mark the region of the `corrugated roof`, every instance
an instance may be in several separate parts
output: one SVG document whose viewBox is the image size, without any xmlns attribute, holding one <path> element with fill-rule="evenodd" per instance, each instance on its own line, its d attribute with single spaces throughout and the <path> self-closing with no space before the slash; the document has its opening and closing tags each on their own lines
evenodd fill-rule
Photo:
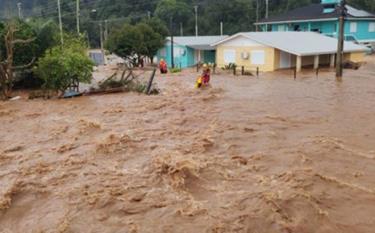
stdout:
<svg viewBox="0 0 375 233">
<path fill-rule="evenodd" d="M 268 19 L 264 19 L 260 20 L 257 24 L 262 24 L 274 22 L 284 22 L 297 21 L 309 20 L 332 19 L 337 18 L 341 15 L 337 9 L 330 13 L 324 13 L 324 4 L 312 4 L 307 6 L 294 9 L 283 14 L 278 15 L 269 17 Z M 350 18 L 374 18 L 375 21 L 375 15 L 369 12 L 362 10 L 357 9 L 347 4 L 348 16 Z"/>
<path fill-rule="evenodd" d="M 224 36 L 197 36 L 199 37 L 193 36 L 174 37 L 174 43 L 180 45 L 186 46 L 199 50 L 211 50 L 216 49 L 210 45 L 229 37 L 226 35 Z M 166 39 L 170 41 L 170 37 L 166 37 L 168 38 Z"/>
<path fill-rule="evenodd" d="M 225 39 L 219 42 L 211 45 L 216 46 L 239 36 L 243 36 L 258 43 L 284 51 L 293 54 L 300 56 L 318 55 L 329 54 L 333 54 L 337 52 L 338 39 L 330 37 L 314 32 L 251 32 L 247 33 L 239 33 L 231 37 Z M 352 42 L 344 42 L 344 52 L 354 52 L 365 51 L 369 50 L 366 47 L 358 45 Z"/>
</svg>

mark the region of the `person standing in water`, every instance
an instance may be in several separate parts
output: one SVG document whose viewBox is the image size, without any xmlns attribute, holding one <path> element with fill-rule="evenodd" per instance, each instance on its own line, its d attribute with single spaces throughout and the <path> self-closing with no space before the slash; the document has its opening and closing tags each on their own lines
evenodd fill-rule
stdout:
<svg viewBox="0 0 375 233">
<path fill-rule="evenodd" d="M 204 64 L 203 67 L 203 72 L 201 76 L 199 77 L 198 78 L 196 82 L 196 88 L 201 88 L 209 85 L 210 81 L 210 77 L 211 73 L 210 67 L 206 64 Z"/>
<path fill-rule="evenodd" d="M 202 79 L 203 85 L 207 85 L 205 86 L 209 85 L 210 81 L 210 77 L 211 73 L 210 67 L 206 64 L 203 65 L 203 70 Z"/>
<path fill-rule="evenodd" d="M 159 65 L 159 67 L 161 74 L 165 74 L 168 73 L 168 69 L 167 64 L 164 59 L 161 59 Z"/>
</svg>

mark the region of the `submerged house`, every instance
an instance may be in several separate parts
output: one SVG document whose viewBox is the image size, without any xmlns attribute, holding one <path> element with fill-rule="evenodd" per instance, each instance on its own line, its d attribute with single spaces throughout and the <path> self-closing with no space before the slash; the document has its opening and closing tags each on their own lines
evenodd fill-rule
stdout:
<svg viewBox="0 0 375 233">
<path fill-rule="evenodd" d="M 226 38 L 228 36 L 185 36 L 183 37 L 174 37 L 173 50 L 173 60 L 176 67 L 184 68 L 191 67 L 195 65 L 200 62 L 203 63 L 215 63 L 216 58 L 216 54 L 215 47 L 210 45 Z M 172 38 L 168 37 L 164 47 L 158 51 L 157 56 L 156 56 L 158 60 L 163 59 L 167 62 L 170 68 L 172 63 L 171 43 L 171 39 Z"/>
<path fill-rule="evenodd" d="M 283 14 L 263 19 L 254 24 L 259 27 L 261 31 L 312 31 L 321 33 L 333 37 L 337 37 L 339 28 L 338 18 L 340 13 L 337 7 L 341 0 L 321 0 L 321 3 L 313 4 L 292 10 Z M 357 9 L 347 4 L 347 16 L 345 24 L 345 39 L 348 41 L 353 41 L 364 44 L 375 44 L 375 14 L 363 10 Z"/>
<path fill-rule="evenodd" d="M 335 66 L 337 48 L 338 40 L 315 32 L 251 32 L 247 33 L 239 33 L 211 45 L 216 47 L 217 51 L 216 63 L 218 67 L 224 67 L 229 64 L 235 64 L 239 67 L 243 66 L 247 70 L 254 71 L 258 68 L 264 72 L 282 69 L 296 68 L 298 72 L 304 67 L 309 67 L 318 68 L 323 65 L 333 67 Z M 352 42 L 346 41 L 344 45 L 344 60 L 355 62 L 362 62 L 368 49 L 364 46 L 359 45 Z"/>
</svg>

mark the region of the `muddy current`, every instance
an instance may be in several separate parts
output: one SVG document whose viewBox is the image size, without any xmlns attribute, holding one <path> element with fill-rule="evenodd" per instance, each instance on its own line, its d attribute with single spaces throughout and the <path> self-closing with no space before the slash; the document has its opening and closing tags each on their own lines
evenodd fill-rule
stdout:
<svg viewBox="0 0 375 233">
<path fill-rule="evenodd" d="M 375 228 L 375 58 L 369 58 L 368 63 L 358 71 L 346 70 L 343 82 L 336 82 L 333 72 L 323 71 L 317 77 L 311 72 L 301 73 L 295 81 L 289 71 L 266 74 L 257 77 L 235 77 L 224 74 L 213 76 L 212 88 L 200 91 L 194 89 L 195 74 L 187 71 L 181 74 L 157 77 L 157 82 L 162 91 L 159 96 L 147 96 L 131 93 L 84 97 L 68 100 L 20 100 L 0 104 L 0 233 L 22 232 L 43 233 L 67 232 L 128 233 L 222 233 L 227 232 L 250 233 L 373 233 Z"/>
</svg>

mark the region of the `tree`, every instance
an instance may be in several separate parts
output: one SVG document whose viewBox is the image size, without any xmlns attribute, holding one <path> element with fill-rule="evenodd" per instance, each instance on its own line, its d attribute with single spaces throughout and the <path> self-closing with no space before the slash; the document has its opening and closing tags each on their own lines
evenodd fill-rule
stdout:
<svg viewBox="0 0 375 233">
<path fill-rule="evenodd" d="M 142 22 L 150 26 L 153 30 L 159 34 L 164 38 L 166 38 L 170 34 L 168 29 L 165 23 L 160 19 L 156 17 L 154 17 L 152 18 L 143 20 Z"/>
<path fill-rule="evenodd" d="M 0 99 L 6 100 L 11 97 L 11 94 L 14 82 L 14 72 L 17 70 L 21 70 L 29 67 L 34 63 L 35 57 L 29 58 L 33 53 L 33 48 L 30 43 L 36 40 L 29 27 L 21 22 L 11 21 L 0 27 Z"/>
<path fill-rule="evenodd" d="M 46 52 L 44 56 L 37 63 L 37 65 L 34 70 L 37 76 L 41 78 L 44 82 L 43 86 L 45 89 L 63 92 L 75 81 L 83 83 L 91 83 L 93 68 L 94 65 L 90 58 L 86 54 L 86 47 L 84 42 L 79 38 L 66 37 L 66 42 L 64 47 L 56 46 Z"/>
<path fill-rule="evenodd" d="M 129 61 L 134 65 L 136 65 L 139 63 L 139 59 L 143 57 L 148 57 L 152 59 L 156 54 L 159 48 L 163 47 L 164 43 L 164 37 L 153 29 L 152 27 L 145 23 L 140 23 L 136 25 L 124 24 L 120 29 L 115 31 L 110 35 L 106 44 L 106 48 L 111 52 L 116 54 L 121 57 Z"/>
<path fill-rule="evenodd" d="M 140 31 L 139 31 L 137 27 L 129 24 L 124 24 L 121 28 L 117 30 L 112 32 L 108 39 L 106 43 L 106 47 L 110 52 L 114 53 L 123 58 L 129 60 L 133 60 L 134 57 L 141 52 L 142 48 L 141 42 L 142 40 L 142 35 Z"/>
<path fill-rule="evenodd" d="M 155 10 L 155 15 L 166 22 L 168 25 L 170 21 L 171 18 L 175 22 L 186 22 L 188 18 L 193 16 L 193 11 L 192 4 L 190 5 L 183 1 L 179 0 L 160 0 Z"/>
<path fill-rule="evenodd" d="M 138 29 L 142 36 L 141 50 L 139 51 L 140 55 L 148 57 L 152 61 L 158 50 L 162 47 L 163 47 L 165 41 L 165 37 L 155 31 L 152 27 L 145 23 L 141 23 L 137 25 L 136 24 L 137 30 Z"/>
</svg>

